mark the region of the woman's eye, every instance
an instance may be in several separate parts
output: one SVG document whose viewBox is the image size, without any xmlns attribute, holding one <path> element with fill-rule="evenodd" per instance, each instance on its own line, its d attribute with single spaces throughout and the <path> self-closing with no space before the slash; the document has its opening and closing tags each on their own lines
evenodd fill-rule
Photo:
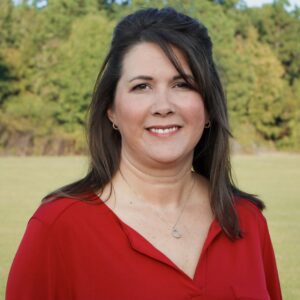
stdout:
<svg viewBox="0 0 300 300">
<path fill-rule="evenodd" d="M 190 89 L 191 87 L 188 83 L 184 82 L 179 82 L 175 84 L 175 87 L 186 89 Z"/>
<path fill-rule="evenodd" d="M 144 90 L 148 88 L 149 87 L 148 84 L 146 84 L 142 83 L 144 84 L 139 84 L 133 87 L 132 90 Z"/>
</svg>

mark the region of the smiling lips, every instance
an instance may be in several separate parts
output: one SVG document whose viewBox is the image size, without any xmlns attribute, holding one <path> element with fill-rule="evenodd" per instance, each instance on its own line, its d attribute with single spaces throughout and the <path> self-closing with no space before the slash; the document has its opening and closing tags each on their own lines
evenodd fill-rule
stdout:
<svg viewBox="0 0 300 300">
<path fill-rule="evenodd" d="M 158 136 L 162 136 L 164 137 L 173 135 L 177 133 L 181 127 L 177 125 L 170 125 L 168 126 L 154 126 L 147 128 L 151 135 Z"/>
</svg>

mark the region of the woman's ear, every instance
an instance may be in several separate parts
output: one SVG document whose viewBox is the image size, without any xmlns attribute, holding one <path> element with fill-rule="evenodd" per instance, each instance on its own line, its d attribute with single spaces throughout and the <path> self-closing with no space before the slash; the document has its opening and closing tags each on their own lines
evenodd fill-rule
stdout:
<svg viewBox="0 0 300 300">
<path fill-rule="evenodd" d="M 114 124 L 116 124 L 115 115 L 113 108 L 109 108 L 107 111 L 107 116 L 110 121 Z"/>
</svg>

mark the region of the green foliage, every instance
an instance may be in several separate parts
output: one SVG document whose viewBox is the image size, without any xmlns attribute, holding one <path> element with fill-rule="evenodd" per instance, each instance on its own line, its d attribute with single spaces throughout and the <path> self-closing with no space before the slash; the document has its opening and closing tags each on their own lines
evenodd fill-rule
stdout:
<svg viewBox="0 0 300 300">
<path fill-rule="evenodd" d="M 300 31 L 300 23 L 299 19 L 292 15 L 294 14 L 290 14 L 283 8 L 286 1 L 278 1 L 271 5 L 266 5 L 260 9 L 254 9 L 250 11 L 251 18 L 259 33 L 259 40 L 271 46 L 272 51 L 276 54 L 286 70 L 284 77 L 292 83 L 295 79 L 300 77 L 300 45 L 299 41 Z"/>
<path fill-rule="evenodd" d="M 244 101 L 240 102 L 238 96 L 234 99 L 237 104 L 233 109 L 239 113 L 243 110 L 244 115 L 255 127 L 260 134 L 266 139 L 278 140 L 286 131 L 286 112 L 286 108 L 282 98 L 284 81 L 280 80 L 284 73 L 283 68 L 277 58 L 272 52 L 269 46 L 264 44 L 258 43 L 256 30 L 252 28 L 247 39 L 237 39 L 237 50 L 238 56 L 247 58 L 247 61 L 240 61 L 247 72 L 242 72 L 239 83 L 243 86 L 243 82 L 248 83 L 247 90 L 245 90 Z M 248 78 L 244 78 L 243 74 L 247 74 Z M 243 109 L 238 107 L 243 103 Z M 242 89 L 237 89 L 237 91 L 242 91 Z"/>
<path fill-rule="evenodd" d="M 98 15 L 88 15 L 76 19 L 72 24 L 70 35 L 68 39 L 60 43 L 60 46 L 56 53 L 54 60 L 55 62 L 52 66 L 52 71 L 49 75 L 47 71 L 49 69 L 47 66 L 37 74 L 34 88 L 38 93 L 47 97 L 51 103 L 55 103 L 54 117 L 57 123 L 64 126 L 67 131 L 72 131 L 79 126 L 85 124 L 86 114 L 92 93 L 94 81 L 104 59 L 104 55 L 107 49 L 102 45 L 108 45 L 112 32 L 113 24 L 107 21 L 104 16 Z"/>
<path fill-rule="evenodd" d="M 11 70 L 9 67 L 9 66 L 5 61 L 3 57 L 4 56 L 0 56 L 0 92 L 1 96 L 0 101 L 0 107 L 1 107 L 7 98 L 9 96 L 13 93 L 11 85 L 11 78 L 12 80 Z"/>
<path fill-rule="evenodd" d="M 248 9 L 236 0 L 223 1 L 209 0 L 198 1 L 178 0 L 140 0 L 124 1 L 118 5 L 116 1 L 100 0 L 49 0 L 47 6 L 40 9 L 26 1 L 21 5 L 15 5 L 9 0 L 2 0 L 0 5 L 0 150 L 10 151 L 12 147 L 22 134 L 30 141 L 23 147 L 31 148 L 24 153 L 53 153 L 62 146 L 48 147 L 49 143 L 59 144 L 66 140 L 67 150 L 58 150 L 57 153 L 81 152 L 84 148 L 83 130 L 94 83 L 110 42 L 113 28 L 117 21 L 125 15 L 142 7 L 156 7 L 171 6 L 202 21 L 208 28 L 214 44 L 214 55 L 227 95 L 231 126 L 241 148 L 248 151 L 262 147 L 300 150 L 300 45 L 299 41 L 300 31 L 299 8 L 289 13 L 283 8 L 288 1 L 276 1 L 271 5 L 265 5 L 261 8 Z"/>
</svg>

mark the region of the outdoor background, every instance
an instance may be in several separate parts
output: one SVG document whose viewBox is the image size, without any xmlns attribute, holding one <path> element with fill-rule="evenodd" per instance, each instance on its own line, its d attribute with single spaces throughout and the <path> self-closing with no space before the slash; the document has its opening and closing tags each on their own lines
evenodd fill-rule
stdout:
<svg viewBox="0 0 300 300">
<path fill-rule="evenodd" d="M 299 236 L 300 206 L 298 199 L 300 190 L 300 5 L 289 5 L 288 0 L 280 0 L 258 7 L 248 7 L 246 2 L 235 0 L 168 0 L 142 0 L 122 1 L 88 0 L 56 0 L 40 1 L 0 0 L 0 299 L 4 298 L 5 285 L 10 265 L 26 226 L 28 220 L 45 194 L 61 185 L 83 176 L 87 168 L 86 147 L 84 131 L 87 113 L 95 81 L 111 39 L 113 27 L 121 17 L 141 7 L 153 6 L 158 7 L 169 5 L 202 21 L 208 28 L 214 44 L 214 57 L 226 91 L 231 126 L 234 137 L 232 143 L 234 173 L 240 186 L 250 192 L 258 194 L 267 204 L 266 213 L 276 253 L 284 297 L 288 300 L 300 299 L 300 240 Z"/>
</svg>

